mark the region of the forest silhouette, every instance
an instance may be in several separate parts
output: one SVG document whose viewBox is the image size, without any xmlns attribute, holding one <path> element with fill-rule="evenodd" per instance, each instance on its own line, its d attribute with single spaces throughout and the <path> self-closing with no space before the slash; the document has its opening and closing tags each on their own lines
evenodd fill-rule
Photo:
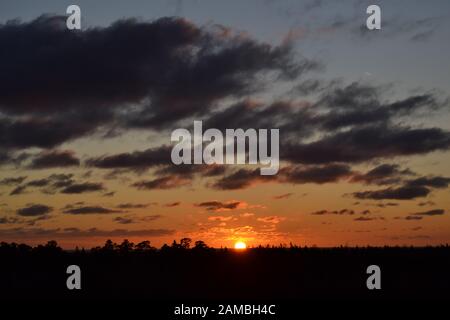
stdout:
<svg viewBox="0 0 450 320">
<path fill-rule="evenodd" d="M 125 239 L 120 244 L 108 239 L 104 245 L 90 249 L 62 250 L 55 241 L 49 241 L 44 245 L 31 246 L 23 244 L 1 242 L 0 247 L 0 278 L 1 298 L 12 299 L 150 299 L 154 301 L 198 301 L 261 300 L 282 301 L 328 299 L 448 299 L 450 286 L 450 249 L 448 245 L 432 247 L 343 247 L 330 248 L 302 247 L 296 245 L 260 246 L 239 250 L 224 248 L 211 248 L 202 240 L 193 242 L 188 238 L 157 248 L 147 240 L 135 244 Z M 77 265 L 81 268 L 82 290 L 68 290 L 66 286 L 66 268 L 70 265 Z M 381 281 L 382 290 L 368 290 L 366 286 L 367 267 L 373 264 L 380 266 L 382 272 Z"/>
</svg>

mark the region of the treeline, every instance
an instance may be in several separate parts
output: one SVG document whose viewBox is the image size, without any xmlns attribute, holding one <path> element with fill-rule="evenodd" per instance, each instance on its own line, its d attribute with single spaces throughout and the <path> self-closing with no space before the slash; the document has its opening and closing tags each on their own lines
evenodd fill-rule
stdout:
<svg viewBox="0 0 450 320">
<path fill-rule="evenodd" d="M 113 242 L 112 240 L 108 239 L 103 246 L 97 246 L 87 250 L 94 253 L 97 252 L 116 252 L 120 253 L 135 252 L 148 252 L 182 250 L 214 250 L 203 241 L 199 240 L 192 243 L 192 239 L 188 238 L 182 238 L 178 243 L 175 239 L 170 246 L 166 244 L 159 248 L 152 246 L 150 240 L 145 240 L 135 244 L 127 239 L 125 239 L 120 243 Z M 44 244 L 40 244 L 34 247 L 23 243 L 19 244 L 14 242 L 10 243 L 4 242 L 5 241 L 0 242 L 0 253 L 13 251 L 18 252 L 62 252 L 64 251 L 55 240 L 51 240 Z M 76 247 L 74 252 L 86 251 L 85 248 Z"/>
<path fill-rule="evenodd" d="M 190 249 L 195 250 L 207 250 L 212 248 L 208 247 L 204 241 L 199 240 L 192 243 L 192 239 L 188 238 L 182 238 L 178 243 L 175 239 L 171 245 L 165 244 L 159 249 L 151 245 L 151 243 L 149 240 L 145 240 L 136 244 L 125 239 L 120 243 L 116 243 L 109 239 L 105 243 L 102 247 L 98 246 L 91 249 L 90 248 L 91 252 L 100 252 L 104 251 L 111 252 L 140 252 L 161 251 L 182 250 L 186 250 Z"/>
<path fill-rule="evenodd" d="M 203 241 L 199 240 L 194 242 L 189 238 L 183 238 L 178 241 L 173 240 L 172 245 L 164 244 L 159 248 L 152 246 L 150 240 L 145 240 L 138 243 L 134 243 L 125 238 L 120 244 L 108 239 L 103 246 L 98 246 L 88 249 L 76 247 L 75 252 L 86 252 L 99 253 L 103 252 L 116 253 L 145 252 L 178 252 L 183 250 L 200 251 L 228 251 L 227 247 L 216 248 L 210 247 Z M 356 246 L 354 247 L 342 246 L 330 248 L 319 248 L 315 246 L 300 246 L 290 243 L 289 245 L 285 244 L 248 247 L 247 250 L 256 251 L 314 251 L 319 252 L 328 251 L 361 251 L 400 250 L 404 251 L 411 250 L 418 251 L 423 250 L 440 249 L 449 250 L 449 244 L 435 246 L 418 247 L 410 246 L 394 246 L 374 247 L 368 246 L 360 247 Z M 20 252 L 24 253 L 31 252 L 54 253 L 64 251 L 55 240 L 51 240 L 44 244 L 40 244 L 34 247 L 23 243 L 19 244 L 14 242 L 10 243 L 4 242 L 0 242 L 0 253 L 13 252 Z"/>
<path fill-rule="evenodd" d="M 293 244 L 273 246 L 256 246 L 243 251 L 209 247 L 204 241 L 193 241 L 187 237 L 156 248 L 150 241 L 132 242 L 126 239 L 117 243 L 109 239 L 102 245 L 90 249 L 62 250 L 55 240 L 33 247 L 23 244 L 1 242 L 0 247 L 0 299 L 43 299 L 47 302 L 60 299 L 71 301 L 75 299 L 117 299 L 123 301 L 140 299 L 150 301 L 187 301 L 189 297 L 197 301 L 265 301 L 311 299 L 371 299 L 379 297 L 390 299 L 406 298 L 415 299 L 444 299 L 450 291 L 450 249 L 448 245 L 433 247 L 345 247 L 325 248 L 298 246 Z M 375 292 L 366 288 L 367 268 L 372 265 L 378 265 L 382 271 L 382 290 Z M 70 265 L 80 266 L 82 290 L 68 290 L 66 286 L 68 275 L 66 271 Z"/>
</svg>

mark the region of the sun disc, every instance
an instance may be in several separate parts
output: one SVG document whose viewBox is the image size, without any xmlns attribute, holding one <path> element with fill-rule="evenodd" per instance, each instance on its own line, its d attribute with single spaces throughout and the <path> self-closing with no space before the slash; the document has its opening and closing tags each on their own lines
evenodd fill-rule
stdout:
<svg viewBox="0 0 450 320">
<path fill-rule="evenodd" d="M 237 249 L 241 249 L 239 250 L 246 249 L 246 247 L 247 247 L 245 243 L 241 241 L 239 241 L 235 243 L 234 248 Z"/>
</svg>

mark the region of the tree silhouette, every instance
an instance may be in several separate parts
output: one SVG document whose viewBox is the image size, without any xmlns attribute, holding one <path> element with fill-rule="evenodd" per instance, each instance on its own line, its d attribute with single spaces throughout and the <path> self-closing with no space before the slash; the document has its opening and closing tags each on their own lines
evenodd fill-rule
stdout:
<svg viewBox="0 0 450 320">
<path fill-rule="evenodd" d="M 141 242 L 140 242 L 134 247 L 136 251 L 147 251 L 154 250 L 157 248 L 155 248 L 150 245 L 150 241 L 146 240 L 145 240 Z"/>
<path fill-rule="evenodd" d="M 124 239 L 122 243 L 119 246 L 119 251 L 122 253 L 128 253 L 132 251 L 134 247 L 134 243 L 133 243 L 127 240 L 129 239 Z"/>
<path fill-rule="evenodd" d="M 190 245 L 192 241 L 190 238 L 182 238 L 180 241 L 180 247 L 183 249 L 189 249 L 190 247 Z"/>
<path fill-rule="evenodd" d="M 164 243 L 160 250 L 162 252 L 166 252 L 170 250 L 171 248 L 169 245 L 165 244 Z"/>
<path fill-rule="evenodd" d="M 105 251 L 109 251 L 110 252 L 115 250 L 117 246 L 112 240 L 108 239 L 105 243 L 105 244 L 102 249 Z"/>
<path fill-rule="evenodd" d="M 209 248 L 208 247 L 204 241 L 199 240 L 195 242 L 195 245 L 193 249 L 201 250 L 205 249 Z"/>
<path fill-rule="evenodd" d="M 56 241 L 55 240 L 51 240 L 49 241 L 48 241 L 46 245 L 45 246 L 45 247 L 50 249 L 54 249 L 58 248 L 58 245 Z"/>
<path fill-rule="evenodd" d="M 171 247 L 173 249 L 180 249 L 181 247 L 182 246 L 175 241 L 177 240 L 173 240 Z"/>
</svg>

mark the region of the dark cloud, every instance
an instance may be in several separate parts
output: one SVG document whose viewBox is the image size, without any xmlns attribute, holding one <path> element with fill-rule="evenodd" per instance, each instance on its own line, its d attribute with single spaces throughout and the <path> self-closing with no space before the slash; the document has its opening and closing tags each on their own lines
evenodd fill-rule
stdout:
<svg viewBox="0 0 450 320">
<path fill-rule="evenodd" d="M 400 170 L 399 165 L 391 164 L 383 164 L 376 167 L 364 174 L 356 174 L 352 176 L 351 181 L 354 182 L 360 182 L 366 184 L 375 184 L 380 185 L 395 184 L 400 182 L 403 176 L 414 175 L 412 171 L 408 169 Z"/>
<path fill-rule="evenodd" d="M 388 104 L 384 107 L 393 115 L 408 115 L 412 113 L 416 112 L 420 110 L 427 111 L 431 111 L 436 110 L 446 105 L 448 101 L 439 102 L 432 94 L 427 93 L 425 94 L 417 95 L 413 96 Z"/>
<path fill-rule="evenodd" d="M 431 210 L 420 212 L 414 213 L 410 215 L 419 216 L 428 216 L 443 215 L 445 212 L 445 210 L 441 209 L 433 209 L 435 210 Z"/>
<path fill-rule="evenodd" d="M 182 203 L 180 202 L 170 202 L 172 203 L 167 203 L 163 206 L 168 207 L 175 207 L 180 205 Z"/>
<path fill-rule="evenodd" d="M 298 134 L 307 132 L 315 123 L 309 109 L 302 108 L 302 105 L 298 105 L 293 102 L 287 101 L 277 101 L 269 105 L 250 99 L 246 99 L 236 103 L 223 110 L 213 112 L 204 124 L 204 129 L 211 128 L 216 128 L 220 130 L 224 130 L 228 128 L 238 128 L 247 129 L 252 128 L 256 129 L 273 128 L 279 128 L 282 135 L 286 133 L 296 132 Z"/>
<path fill-rule="evenodd" d="M 420 186 L 402 186 L 397 188 L 392 188 L 392 187 L 380 190 L 370 191 L 365 191 L 357 192 L 353 193 L 353 196 L 359 199 L 366 199 L 381 200 L 388 199 L 405 200 L 409 200 L 421 197 L 425 197 L 432 191 L 426 187 Z"/>
<path fill-rule="evenodd" d="M 80 160 L 75 156 L 73 151 L 65 150 L 66 151 L 54 150 L 52 151 L 45 151 L 41 153 L 34 157 L 29 167 L 32 169 L 44 169 L 61 167 L 80 166 Z"/>
<path fill-rule="evenodd" d="M 25 193 L 28 188 L 43 188 L 42 192 L 50 194 L 53 194 L 57 189 L 71 185 L 73 182 L 72 177 L 74 176 L 71 174 L 52 174 L 46 178 L 31 180 L 24 184 L 18 186 L 10 192 L 10 195 L 17 195 Z"/>
<path fill-rule="evenodd" d="M 311 215 L 354 215 L 355 213 L 355 211 L 350 209 L 343 209 L 339 210 L 335 210 L 333 211 L 326 210 L 322 210 L 316 211 L 311 213 Z"/>
<path fill-rule="evenodd" d="M 312 119 L 308 119 L 309 122 L 314 121 L 315 125 L 319 128 L 326 131 L 335 131 L 342 128 L 346 128 L 355 126 L 376 125 L 387 125 L 395 119 L 402 117 L 414 115 L 421 111 L 426 111 L 437 110 L 445 106 L 448 102 L 445 98 L 442 102 L 434 94 L 426 93 L 408 97 L 395 101 L 384 101 L 385 88 L 366 85 L 355 82 L 345 86 L 340 81 L 332 80 L 333 81 L 306 80 L 298 86 L 307 86 L 301 90 L 315 91 L 319 95 L 319 99 L 313 107 L 326 111 L 319 114 L 313 114 Z"/>
<path fill-rule="evenodd" d="M 151 204 L 145 203 L 146 204 L 136 203 L 122 203 L 118 205 L 115 207 L 122 209 L 135 209 L 146 208 Z"/>
<path fill-rule="evenodd" d="M 84 206 L 80 207 L 70 208 L 68 209 L 63 211 L 64 213 L 76 215 L 91 214 L 108 214 L 121 213 L 124 211 L 110 209 L 99 206 Z"/>
<path fill-rule="evenodd" d="M 433 189 L 440 189 L 447 188 L 450 182 L 450 178 L 438 176 L 431 176 L 427 177 L 421 177 L 414 179 L 404 181 L 402 185 L 398 187 L 390 187 L 385 189 L 370 191 L 354 192 L 353 196 L 359 199 L 373 199 L 377 200 L 390 199 L 407 200 L 424 197 L 431 193 Z M 367 176 L 363 177 L 367 179 Z"/>
<path fill-rule="evenodd" d="M 292 90 L 295 94 L 296 93 L 303 95 L 308 95 L 314 93 L 320 92 L 320 91 L 324 90 L 324 88 L 323 81 L 321 81 L 317 79 L 306 79 L 295 86 Z"/>
<path fill-rule="evenodd" d="M 139 21 L 135 19 L 117 21 L 108 27 L 89 28 L 75 33 L 67 29 L 65 23 L 66 17 L 45 15 L 29 22 L 11 21 L 0 26 L 0 42 L 9 49 L 2 54 L 0 84 L 1 111 L 7 116 L 0 119 L 0 147 L 16 149 L 30 147 L 51 148 L 68 141 L 104 130 L 108 133 L 131 127 L 144 127 L 159 128 L 184 118 L 204 114 L 219 100 L 231 97 L 240 97 L 264 89 L 268 79 L 264 74 L 275 74 L 279 80 L 292 79 L 307 71 L 317 69 L 319 63 L 295 56 L 290 44 L 275 46 L 235 34 L 223 26 L 209 26 L 201 27 L 181 18 L 163 18 L 150 22 Z M 67 68 L 67 61 L 71 61 L 70 68 Z"/>
<path fill-rule="evenodd" d="M 37 225 L 40 221 L 43 221 L 48 220 L 52 218 L 50 215 L 42 215 L 35 218 L 31 219 L 30 219 L 27 221 L 25 221 L 25 224 L 29 226 L 33 226 Z"/>
<path fill-rule="evenodd" d="M 228 175 L 222 177 L 214 182 L 213 187 L 217 189 L 227 190 L 238 189 L 243 189 L 257 183 L 274 182 L 300 184 L 312 183 L 321 184 L 335 182 L 345 179 L 351 176 L 352 172 L 349 166 L 341 164 L 326 164 L 328 165 L 308 166 L 298 165 L 288 166 L 280 169 L 278 174 L 273 176 L 261 176 L 259 169 L 250 170 L 248 169 L 240 169 Z"/>
<path fill-rule="evenodd" d="M 21 194 L 26 193 L 27 189 L 32 188 L 40 188 L 42 192 L 47 194 L 51 194 L 55 193 L 58 189 L 72 185 L 75 182 L 72 178 L 74 174 L 52 174 L 45 178 L 31 180 L 18 186 L 11 191 L 9 195 L 17 195 Z M 15 180 L 17 183 L 25 181 L 25 179 L 19 178 Z"/>
<path fill-rule="evenodd" d="M 166 165 L 171 162 L 170 153 L 171 155 L 171 147 L 167 146 L 162 146 L 157 148 L 148 149 L 144 151 L 137 151 L 130 153 L 123 153 L 115 155 L 105 156 L 90 159 L 86 160 L 86 165 L 89 166 L 105 169 L 125 168 L 134 170 L 145 169 L 155 166 Z"/>
<path fill-rule="evenodd" d="M 282 199 L 286 199 L 292 196 L 294 194 L 292 193 L 285 193 L 287 194 L 282 194 L 274 196 L 273 195 L 273 199 L 279 200 Z"/>
<path fill-rule="evenodd" d="M 52 180 L 49 178 L 46 178 L 42 179 L 32 180 L 27 183 L 26 186 L 33 187 L 41 187 L 46 186 L 50 184 Z"/>
<path fill-rule="evenodd" d="M 394 203 L 388 202 L 390 203 L 379 203 L 375 205 L 381 208 L 390 207 L 394 207 L 399 205 L 398 203 Z"/>
<path fill-rule="evenodd" d="M 296 162 L 318 164 L 318 163 L 345 162 L 349 163 L 366 161 L 378 158 L 423 154 L 439 150 L 447 150 L 450 146 L 450 133 L 439 128 L 417 129 L 406 127 L 396 127 L 383 125 L 355 128 L 325 137 L 317 141 L 305 144 L 287 144 L 280 148 L 282 159 Z"/>
<path fill-rule="evenodd" d="M 54 194 L 58 189 L 63 188 L 70 186 L 74 183 L 73 176 L 73 174 L 52 174 L 46 178 L 31 180 L 23 185 L 19 186 L 11 192 L 11 195 L 20 194 L 25 192 L 29 188 L 41 188 L 42 193 L 50 194 Z"/>
<path fill-rule="evenodd" d="M 438 150 L 448 150 L 450 143 L 450 132 L 439 128 L 416 128 L 400 124 L 407 117 L 412 118 L 418 115 L 444 109 L 449 104 L 447 99 L 440 99 L 434 94 L 426 93 L 410 96 L 402 99 L 391 101 L 385 97 L 388 93 L 386 88 L 375 87 L 354 82 L 346 86 L 338 81 L 328 83 L 312 79 L 307 86 L 310 91 L 317 90 L 319 97 L 317 101 L 304 101 L 297 103 L 290 101 L 277 101 L 269 105 L 250 99 L 246 99 L 212 114 L 203 127 L 223 129 L 232 127 L 247 128 L 280 128 L 281 159 L 297 164 L 320 164 L 340 162 L 347 163 L 358 163 L 376 159 L 429 153 Z"/>
<path fill-rule="evenodd" d="M 447 99 L 441 99 L 430 93 L 419 94 L 394 101 L 387 100 L 385 96 L 388 92 L 384 88 L 352 83 L 346 86 L 339 82 L 327 83 L 317 80 L 308 82 L 308 90 L 317 90 L 320 95 L 318 101 L 298 107 L 289 102 L 282 107 L 279 103 L 268 107 L 253 105 L 242 105 L 238 111 L 239 104 L 225 110 L 222 114 L 215 116 L 218 123 L 223 115 L 222 126 L 233 122 L 228 119 L 232 113 L 234 122 L 251 122 L 256 127 L 260 122 L 267 127 L 279 127 L 282 135 L 281 158 L 295 163 L 316 164 L 337 162 L 354 163 L 367 161 L 375 159 L 427 153 L 438 150 L 448 150 L 450 143 L 450 132 L 437 128 L 416 128 L 398 124 L 406 117 L 413 117 L 425 112 L 440 110 L 449 105 Z M 304 143 L 305 139 L 312 137 L 317 134 L 315 141 Z M 245 120 L 240 120 L 242 113 Z M 273 118 L 270 125 L 266 124 Z M 252 120 L 245 121 L 246 117 Z"/>
<path fill-rule="evenodd" d="M 21 184 L 27 177 L 25 176 L 19 176 L 17 177 L 12 177 L 4 178 L 1 180 L 0 181 L 0 185 L 8 186 L 12 186 Z"/>
<path fill-rule="evenodd" d="M 70 209 L 78 207 L 85 205 L 85 202 L 83 201 L 79 201 L 77 202 L 65 205 L 62 209 L 63 210 Z"/>
<path fill-rule="evenodd" d="M 148 222 L 156 220 L 161 218 L 163 216 L 159 215 L 151 215 L 147 216 L 126 216 L 122 217 L 120 216 L 113 219 L 113 221 L 122 224 L 129 224 L 143 222 Z"/>
<path fill-rule="evenodd" d="M 222 165 L 208 165 L 204 164 L 198 165 L 173 165 L 170 157 L 172 146 L 163 146 L 142 151 L 137 151 L 129 153 L 124 153 L 113 155 L 107 155 L 86 160 L 86 165 L 103 169 L 115 169 L 108 176 L 108 178 L 115 178 L 120 174 L 128 172 L 127 170 L 131 170 L 140 172 L 153 167 L 156 167 L 154 174 L 158 176 L 179 176 L 185 179 L 192 178 L 196 176 L 209 177 L 219 176 L 226 172 L 226 166 Z"/>
<path fill-rule="evenodd" d="M 320 216 L 329 215 L 336 215 L 338 216 L 349 215 L 351 216 L 359 214 L 360 216 L 353 219 L 355 221 L 367 221 L 380 220 L 384 220 L 384 218 L 380 217 L 376 217 L 370 216 L 372 211 L 368 210 L 364 210 L 359 212 L 359 213 L 354 210 L 350 209 L 332 210 L 332 211 L 324 209 L 325 210 L 320 210 L 309 213 L 312 215 Z"/>
<path fill-rule="evenodd" d="M 12 190 L 12 191 L 8 194 L 12 196 L 13 195 L 17 195 L 24 194 L 26 191 L 26 186 L 22 185 L 20 186 L 18 186 Z"/>
<path fill-rule="evenodd" d="M 339 112 L 333 111 L 325 115 L 319 116 L 316 120 L 324 130 L 330 131 L 334 131 L 339 129 L 348 127 L 353 126 L 358 126 L 385 122 L 389 120 L 389 114 L 385 112 L 381 112 L 378 108 L 371 108 L 369 109 L 362 109 L 347 111 L 347 110 Z"/>
<path fill-rule="evenodd" d="M 66 187 L 61 190 L 61 193 L 70 194 L 77 194 L 89 192 L 102 191 L 105 189 L 102 183 L 98 183 L 84 182 L 86 183 L 82 183 L 72 184 Z"/>
<path fill-rule="evenodd" d="M 332 81 L 327 84 L 326 82 L 319 86 L 320 97 L 319 104 L 326 106 L 331 112 L 322 117 L 323 123 L 325 128 L 334 129 L 351 125 L 357 124 L 378 123 L 395 117 L 413 114 L 421 110 L 436 110 L 445 105 L 447 101 L 439 101 L 433 94 L 425 93 L 407 97 L 396 101 L 383 101 L 383 97 L 386 92 L 386 88 L 373 86 L 356 82 L 344 85 L 338 81 Z M 374 117 L 363 119 L 368 115 L 372 115 Z"/>
<path fill-rule="evenodd" d="M 209 165 L 205 164 L 195 165 L 182 165 L 167 164 L 159 168 L 155 172 L 156 175 L 164 176 L 169 175 L 174 175 L 186 178 L 195 178 L 196 176 L 205 177 L 213 177 L 220 176 L 227 172 L 227 168 L 226 165 L 214 164 Z"/>
<path fill-rule="evenodd" d="M 60 174 L 54 174 L 50 175 L 47 179 L 50 180 L 49 187 L 49 188 L 44 189 L 44 193 L 54 194 L 56 191 L 62 188 L 66 188 L 75 184 L 75 180 L 73 178 L 72 180 L 73 174 L 66 174 L 62 173 Z"/>
<path fill-rule="evenodd" d="M 380 217 L 370 217 L 360 216 L 362 217 L 358 217 L 352 220 L 362 222 L 364 222 L 378 220 L 384 220 L 384 218 Z"/>
<path fill-rule="evenodd" d="M 170 189 L 188 185 L 191 183 L 190 179 L 187 179 L 175 176 L 166 176 L 168 177 L 155 178 L 157 179 L 139 181 L 132 184 L 131 186 L 141 190 L 166 189 Z"/>
<path fill-rule="evenodd" d="M 155 215 L 149 215 L 138 218 L 141 219 L 139 220 L 144 222 L 153 221 L 159 219 L 163 217 L 162 215 L 157 214 Z"/>
<path fill-rule="evenodd" d="M 42 214 L 44 215 L 32 216 L 26 216 L 26 218 L 10 217 L 0 217 L 0 224 L 20 224 L 29 226 L 33 226 L 38 224 L 41 221 L 47 220 L 51 218 L 51 216 L 46 214 Z"/>
<path fill-rule="evenodd" d="M 114 221 L 121 224 L 130 224 L 134 222 L 136 222 L 132 219 L 134 218 L 126 217 L 117 217 L 112 220 Z"/>
<path fill-rule="evenodd" d="M 110 170 L 105 174 L 103 175 L 103 179 L 108 180 L 112 180 L 119 179 L 123 182 L 124 182 L 130 179 L 127 175 L 127 174 L 131 174 L 130 169 L 112 169 L 114 170 Z M 134 171 L 134 173 L 136 173 L 140 174 L 142 172 L 139 170 L 140 169 Z"/>
<path fill-rule="evenodd" d="M 411 180 L 406 183 L 410 186 L 413 186 L 426 187 L 444 189 L 442 188 L 447 188 L 450 183 L 450 178 L 444 177 L 437 176 L 433 177 L 422 177 L 412 180 Z"/>
<path fill-rule="evenodd" d="M 65 187 L 71 185 L 73 182 L 72 177 L 73 179 L 73 174 L 52 174 L 46 179 L 48 179 L 53 183 L 56 188 Z"/>
<path fill-rule="evenodd" d="M 285 182 L 299 184 L 310 183 L 325 184 L 323 183 L 337 182 L 342 179 L 350 177 L 352 173 L 351 169 L 349 166 L 341 164 L 327 164 L 329 165 L 315 166 L 293 166 L 282 168 L 280 171 L 280 179 Z"/>
<path fill-rule="evenodd" d="M 381 104 L 379 101 L 380 88 L 354 82 L 345 86 L 341 86 L 340 84 L 327 88 L 327 90 L 322 93 L 320 102 L 326 106 L 346 110 L 366 109 L 368 107 L 378 108 Z"/>
<path fill-rule="evenodd" d="M 45 205 L 39 204 L 33 204 L 26 207 L 17 210 L 16 213 L 21 216 L 41 216 L 49 213 L 53 211 L 53 208 Z"/>
<path fill-rule="evenodd" d="M 403 219 L 408 220 L 422 220 L 423 217 L 421 216 L 407 216 Z"/>
<path fill-rule="evenodd" d="M 432 201 L 426 201 L 418 203 L 418 206 L 433 206 L 436 204 Z"/>
<path fill-rule="evenodd" d="M 107 111 L 91 110 L 90 112 L 84 111 L 77 112 L 73 111 L 64 111 L 51 116 L 42 116 L 34 114 L 24 119 L 20 118 L 16 119 L 12 116 L 9 118 L 0 118 L 0 147 L 2 147 L 14 150 L 32 147 L 47 148 L 51 148 L 89 133 L 93 133 L 100 124 L 111 118 Z M 27 97 L 27 91 L 23 91 L 22 95 Z M 52 95 L 51 91 L 46 94 Z M 32 106 L 35 104 L 30 102 Z M 14 159 L 9 160 L 14 161 Z"/>
<path fill-rule="evenodd" d="M 276 176 L 261 176 L 259 169 L 250 170 L 246 169 L 240 169 L 230 174 L 225 176 L 224 176 L 215 181 L 213 185 L 215 189 L 225 190 L 242 189 L 246 188 L 256 183 L 263 182 L 276 181 Z"/>
<path fill-rule="evenodd" d="M 13 161 L 11 154 L 12 153 L 8 150 L 3 150 L 1 147 L 0 149 L 0 165 L 3 165 L 9 163 Z"/>
<path fill-rule="evenodd" d="M 224 202 L 216 201 L 206 201 L 208 202 L 203 202 L 195 204 L 195 206 L 200 207 L 202 207 L 209 211 L 228 210 L 236 209 L 242 203 L 239 201 Z"/>
</svg>

